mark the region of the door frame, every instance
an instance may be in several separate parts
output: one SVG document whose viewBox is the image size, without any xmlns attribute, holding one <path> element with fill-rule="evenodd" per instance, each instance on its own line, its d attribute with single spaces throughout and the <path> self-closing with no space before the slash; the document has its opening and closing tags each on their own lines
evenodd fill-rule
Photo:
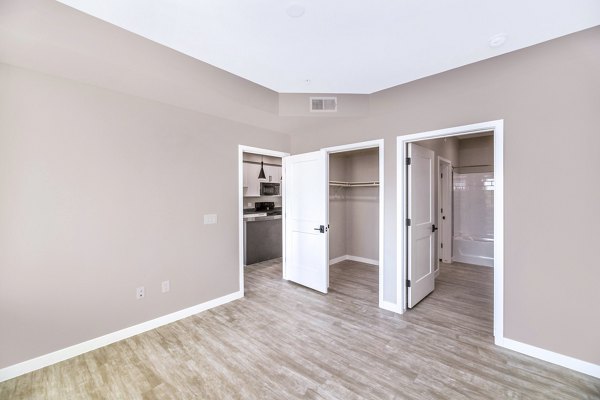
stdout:
<svg viewBox="0 0 600 400">
<path fill-rule="evenodd" d="M 239 243 L 238 247 L 239 263 L 239 291 L 244 297 L 244 234 L 243 207 L 244 203 L 243 198 L 243 153 L 250 153 L 259 155 L 279 157 L 283 158 L 290 155 L 290 153 L 242 145 L 238 145 L 238 239 Z M 282 199 L 282 210 L 285 204 L 285 173 L 282 166 L 282 177 L 280 191 Z M 285 257 L 285 214 L 282 212 L 282 257 Z"/>
<path fill-rule="evenodd" d="M 448 164 L 450 171 L 450 178 L 452 178 L 452 161 L 441 156 L 437 156 L 437 169 L 438 173 L 437 180 L 438 195 L 437 201 L 438 207 L 437 214 L 438 226 L 440 227 L 436 245 L 438 252 L 438 256 L 436 262 L 437 266 L 436 271 L 436 278 L 439 274 L 439 265 L 442 251 L 439 246 L 440 243 L 450 243 L 450 250 L 452 253 L 452 230 L 451 228 L 449 238 L 447 233 L 443 238 L 441 229 L 442 219 L 441 211 L 442 205 L 442 191 L 444 190 L 442 187 L 442 179 L 440 178 L 441 168 L 442 164 Z M 449 217 L 448 225 L 452 228 L 453 224 L 453 209 L 451 207 Z M 453 193 L 450 189 L 448 195 L 451 200 L 451 206 L 453 206 L 453 198 L 452 200 Z M 450 259 L 451 261 L 451 254 Z"/>
<path fill-rule="evenodd" d="M 399 252 L 397 259 L 398 270 L 397 277 L 397 304 L 401 305 L 400 313 L 407 312 L 407 261 L 406 224 L 407 172 L 406 165 L 406 143 L 429 139 L 433 139 L 458 136 L 475 133 L 493 131 L 494 135 L 494 178 L 495 182 L 494 201 L 494 299 L 493 332 L 496 344 L 502 343 L 504 330 L 504 227 L 504 163 L 503 156 L 504 120 L 491 121 L 449 128 L 406 135 L 397 137 L 397 248 Z"/>
<path fill-rule="evenodd" d="M 384 138 L 331 147 L 320 149 L 326 152 L 326 160 L 327 178 L 329 175 L 329 155 L 332 154 L 364 149 L 377 148 L 379 153 L 378 159 L 379 187 L 379 205 L 378 218 L 379 222 L 378 257 L 378 273 L 379 277 L 378 282 L 378 289 L 379 307 L 391 311 L 397 312 L 396 305 L 383 300 L 384 277 L 383 272 L 385 264 L 384 255 Z M 329 185 L 327 185 L 327 198 L 329 198 Z M 326 206 L 329 208 L 329 201 Z"/>
</svg>

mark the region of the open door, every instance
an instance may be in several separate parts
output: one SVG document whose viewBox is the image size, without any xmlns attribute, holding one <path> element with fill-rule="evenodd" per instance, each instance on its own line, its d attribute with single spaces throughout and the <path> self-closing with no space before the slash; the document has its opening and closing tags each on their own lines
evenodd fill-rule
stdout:
<svg viewBox="0 0 600 400">
<path fill-rule="evenodd" d="M 434 290 L 435 272 L 435 233 L 437 229 L 435 225 L 434 192 L 435 177 L 434 172 L 434 152 L 413 143 L 408 143 L 408 156 L 410 161 L 407 167 L 408 184 L 407 215 L 408 283 L 408 307 L 411 308 Z"/>
<path fill-rule="evenodd" d="M 318 291 L 327 293 L 329 272 L 328 253 L 328 185 L 326 153 L 321 151 L 285 157 L 283 161 L 285 177 L 285 241 L 284 278 Z"/>
</svg>

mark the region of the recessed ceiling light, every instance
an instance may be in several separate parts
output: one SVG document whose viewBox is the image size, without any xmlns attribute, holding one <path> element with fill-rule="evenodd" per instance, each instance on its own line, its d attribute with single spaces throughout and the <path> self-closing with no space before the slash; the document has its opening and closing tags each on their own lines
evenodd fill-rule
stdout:
<svg viewBox="0 0 600 400">
<path fill-rule="evenodd" d="M 507 34 L 503 33 L 499 33 L 490 37 L 489 42 L 488 41 L 490 47 L 495 48 L 502 46 L 506 41 L 507 39 Z"/>
<path fill-rule="evenodd" d="M 305 7 L 297 3 L 293 3 L 288 6 L 288 7 L 286 11 L 288 15 L 289 16 L 293 18 L 298 18 L 305 14 Z"/>
</svg>

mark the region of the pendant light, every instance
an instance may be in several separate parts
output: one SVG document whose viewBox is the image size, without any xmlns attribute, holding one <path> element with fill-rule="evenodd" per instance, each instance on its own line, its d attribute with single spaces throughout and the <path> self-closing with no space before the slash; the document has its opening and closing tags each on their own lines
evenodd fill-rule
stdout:
<svg viewBox="0 0 600 400">
<path fill-rule="evenodd" d="M 263 157 L 261 155 L 261 167 L 258 178 L 260 181 L 261 179 L 266 180 L 266 176 L 265 174 L 263 161 Z"/>
</svg>

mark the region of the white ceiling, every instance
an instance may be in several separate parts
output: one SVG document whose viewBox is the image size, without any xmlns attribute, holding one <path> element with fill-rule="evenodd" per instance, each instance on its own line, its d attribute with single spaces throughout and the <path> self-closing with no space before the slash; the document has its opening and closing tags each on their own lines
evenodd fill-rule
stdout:
<svg viewBox="0 0 600 400">
<path fill-rule="evenodd" d="M 281 93 L 370 93 L 542 42 L 600 24 L 600 0 L 334 0 L 58 0 L 63 3 L 222 69 Z M 507 36 L 506 44 L 496 48 L 489 47 L 490 37 L 501 33 Z M 296 19 L 286 13 L 291 5 L 304 8 L 304 14 Z"/>
</svg>

